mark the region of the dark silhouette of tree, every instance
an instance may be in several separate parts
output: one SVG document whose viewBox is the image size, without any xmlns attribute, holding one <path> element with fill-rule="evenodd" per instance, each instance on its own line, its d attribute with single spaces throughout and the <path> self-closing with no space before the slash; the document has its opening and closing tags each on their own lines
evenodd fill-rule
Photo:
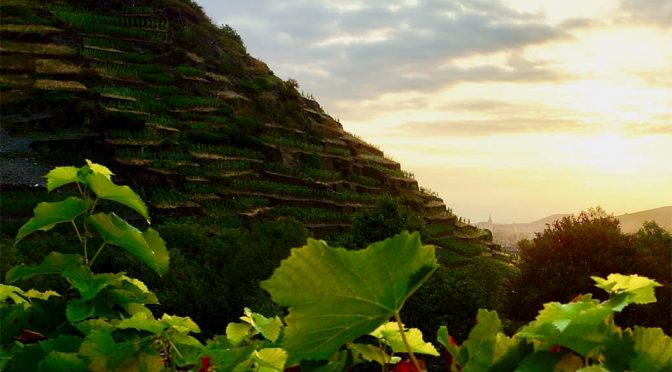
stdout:
<svg viewBox="0 0 672 372">
<path fill-rule="evenodd" d="M 659 302 L 653 305 L 634 306 L 630 313 L 622 314 L 621 321 L 628 324 L 636 320 L 637 324 L 655 326 L 670 330 L 670 252 L 672 245 L 670 235 L 654 223 L 648 223 L 635 235 L 624 235 L 616 218 L 597 208 L 583 212 L 578 216 L 569 216 L 555 222 L 533 239 L 519 242 L 520 254 L 520 275 L 508 282 L 505 309 L 506 316 L 515 321 L 529 321 L 534 318 L 544 303 L 552 301 L 567 302 L 578 294 L 593 293 L 595 297 L 604 298 L 604 294 L 595 289 L 591 276 L 605 277 L 611 273 L 638 274 L 652 278 L 665 285 L 657 290 Z M 647 319 L 634 319 L 635 316 L 646 316 Z"/>
</svg>

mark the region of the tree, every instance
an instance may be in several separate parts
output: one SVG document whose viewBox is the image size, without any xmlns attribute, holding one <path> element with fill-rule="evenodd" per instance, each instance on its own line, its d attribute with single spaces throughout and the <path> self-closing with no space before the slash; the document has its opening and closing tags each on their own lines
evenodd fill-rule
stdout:
<svg viewBox="0 0 672 372">
<path fill-rule="evenodd" d="M 569 216 L 555 222 L 532 240 L 519 241 L 520 255 L 520 275 L 509 282 L 507 290 L 507 304 L 505 308 L 508 318 L 519 321 L 528 321 L 534 318 L 543 303 L 551 301 L 569 301 L 578 293 L 593 292 L 597 297 L 604 294 L 595 291 L 590 276 L 605 276 L 611 273 L 636 274 L 648 276 L 665 284 L 659 291 L 662 301 L 655 305 L 655 309 L 647 310 L 647 321 L 637 320 L 639 324 L 650 324 L 669 329 L 669 306 L 665 309 L 666 302 L 664 292 L 669 292 L 670 274 L 670 237 L 663 230 L 652 225 L 647 225 L 635 235 L 626 235 L 621 232 L 618 220 L 598 208 L 583 212 L 578 216 Z"/>
<path fill-rule="evenodd" d="M 352 241 L 351 246 L 354 248 L 360 248 L 374 242 L 382 240 L 406 230 L 411 231 L 421 231 L 423 223 L 422 218 L 416 213 L 400 205 L 395 199 L 388 198 L 381 201 L 375 208 L 358 213 L 353 219 L 351 234 Z"/>
</svg>

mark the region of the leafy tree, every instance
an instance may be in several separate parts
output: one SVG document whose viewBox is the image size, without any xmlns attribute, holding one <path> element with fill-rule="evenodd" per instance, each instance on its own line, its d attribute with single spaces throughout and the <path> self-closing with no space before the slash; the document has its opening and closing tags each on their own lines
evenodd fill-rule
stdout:
<svg viewBox="0 0 672 372">
<path fill-rule="evenodd" d="M 381 201 L 375 208 L 358 213 L 353 219 L 353 223 L 351 231 L 351 248 L 357 248 L 364 247 L 373 242 L 379 241 L 399 233 L 405 230 L 412 231 L 421 231 L 423 223 L 422 217 L 407 208 L 400 206 L 398 202 L 390 197 Z"/>
<path fill-rule="evenodd" d="M 656 279 L 663 286 L 656 289 L 658 301 L 655 306 L 633 306 L 629 307 L 616 317 L 617 321 L 625 326 L 632 326 L 636 324 L 644 326 L 658 326 L 668 330 L 672 330 L 672 315 L 670 311 L 672 307 L 672 234 L 652 221 L 646 221 L 638 232 L 630 237 L 635 253 L 633 257 L 633 271 L 641 275 Z"/>
<path fill-rule="evenodd" d="M 512 320 L 527 321 L 533 319 L 542 304 L 554 300 L 570 301 L 577 293 L 593 292 L 597 296 L 604 295 L 593 290 L 591 275 L 605 276 L 613 272 L 647 275 L 667 285 L 662 290 L 669 292 L 669 243 L 665 257 L 665 234 L 652 226 L 647 227 L 634 236 L 629 236 L 622 233 L 617 219 L 598 208 L 583 212 L 578 216 L 569 216 L 555 222 L 532 240 L 519 241 L 520 255 L 520 275 L 509 282 L 507 290 L 505 313 Z M 669 306 L 666 316 L 649 318 L 645 323 L 658 326 L 669 325 Z M 664 301 L 660 301 L 652 312 L 659 315 L 664 309 Z"/>
</svg>

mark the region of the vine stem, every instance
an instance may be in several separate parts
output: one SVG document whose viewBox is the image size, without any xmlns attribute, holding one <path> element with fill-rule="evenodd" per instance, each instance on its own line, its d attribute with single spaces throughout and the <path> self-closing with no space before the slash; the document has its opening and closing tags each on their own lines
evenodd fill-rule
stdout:
<svg viewBox="0 0 672 372">
<path fill-rule="evenodd" d="M 406 337 L 404 327 L 398 312 L 395 312 L 394 315 L 396 321 L 398 325 L 401 336 L 407 350 L 410 358 L 417 371 L 424 372 L 425 370 L 420 368 L 420 366 Z"/>
<path fill-rule="evenodd" d="M 103 242 L 91 260 L 88 264 L 89 267 L 91 267 L 98 256 L 106 245 L 106 242 Z"/>
<path fill-rule="evenodd" d="M 74 227 L 74 231 L 75 229 L 79 241 L 82 243 L 83 239 L 78 229 L 74 220 L 71 220 L 72 226 Z"/>
</svg>

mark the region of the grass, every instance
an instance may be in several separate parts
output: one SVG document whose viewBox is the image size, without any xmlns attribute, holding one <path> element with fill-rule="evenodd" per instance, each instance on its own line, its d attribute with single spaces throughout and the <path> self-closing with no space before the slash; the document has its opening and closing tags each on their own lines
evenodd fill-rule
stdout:
<svg viewBox="0 0 672 372">
<path fill-rule="evenodd" d="M 175 77 L 170 73 L 168 71 L 165 66 L 156 64 L 143 64 L 115 63 L 108 61 L 94 61 L 91 62 L 100 72 L 109 77 L 124 78 L 140 79 L 150 83 L 162 84 L 166 85 L 175 83 Z"/>
<path fill-rule="evenodd" d="M 125 97 L 131 97 L 140 100 L 153 100 L 157 97 L 146 90 L 137 89 L 115 86 L 101 86 L 93 89 L 96 93 L 115 95 Z"/>
<path fill-rule="evenodd" d="M 51 80 L 41 79 L 36 81 L 34 85 L 34 89 L 47 90 L 56 90 L 79 91 L 86 91 L 87 87 L 81 83 L 77 81 L 67 81 Z"/>
<path fill-rule="evenodd" d="M 313 168 L 304 168 L 300 171 L 308 178 L 317 181 L 336 181 L 342 178 L 342 174 L 337 171 L 332 171 L 323 169 Z"/>
<path fill-rule="evenodd" d="M 285 216 L 293 217 L 304 222 L 338 222 L 351 221 L 351 216 L 349 215 L 333 211 L 317 208 L 302 208 L 294 207 L 281 206 L 277 207 L 274 207 L 271 214 L 278 217 Z"/>
<path fill-rule="evenodd" d="M 183 173 L 187 176 L 196 176 L 215 177 L 227 172 L 236 171 L 244 171 L 252 169 L 249 161 L 239 160 L 233 160 L 231 161 L 219 161 L 203 164 L 198 167 L 193 167 L 182 169 Z"/>
<path fill-rule="evenodd" d="M 75 55 L 77 50 L 68 46 L 56 44 L 26 43 L 9 41 L 3 40 L 2 44 L 0 44 L 0 51 L 5 52 L 34 54 L 47 55 L 62 56 Z"/>
<path fill-rule="evenodd" d="M 255 191 L 279 195 L 312 198 L 325 198 L 327 193 L 328 192 L 313 189 L 305 186 L 293 185 L 262 180 L 234 180 L 231 184 L 231 188 L 236 190 Z"/>
<path fill-rule="evenodd" d="M 263 142 L 277 145 L 285 147 L 289 147 L 298 149 L 310 152 L 320 152 L 323 150 L 322 146 L 304 141 L 296 138 L 292 138 L 288 137 L 267 135 L 262 135 L 259 139 Z"/>
<path fill-rule="evenodd" d="M 152 100 L 131 101 L 121 100 L 110 100 L 103 105 L 103 106 L 107 108 L 111 108 L 119 110 L 128 111 L 135 111 L 151 113 L 154 112 L 161 112 L 165 110 L 165 108 L 160 101 Z"/>
<path fill-rule="evenodd" d="M 176 108 L 206 107 L 213 106 L 220 106 L 222 102 L 218 99 L 209 97 L 191 96 L 171 96 L 163 98 L 163 101 L 169 106 Z"/>
<path fill-rule="evenodd" d="M 335 147 L 331 147 L 327 146 L 324 148 L 324 152 L 330 154 L 336 155 L 344 157 L 350 157 L 351 155 L 350 151 L 346 149 Z"/>
<path fill-rule="evenodd" d="M 32 79 L 27 75 L 16 75 L 0 74 L 0 87 L 4 88 L 7 87 L 22 87 L 31 86 L 33 83 Z"/>
<path fill-rule="evenodd" d="M 264 157 L 260 152 L 250 149 L 228 146 L 212 145 L 196 143 L 187 144 L 189 150 L 196 152 L 214 154 L 225 156 L 240 157 L 252 159 L 263 159 Z"/>
<path fill-rule="evenodd" d="M 353 192 L 338 192 L 318 190 L 305 186 L 293 185 L 262 180 L 234 180 L 231 184 L 231 188 L 237 190 L 254 191 L 267 193 L 284 196 L 290 196 L 306 198 L 325 199 L 341 202 L 352 202 L 370 204 L 374 204 L 381 199 L 386 197 L 386 195 L 381 195 L 361 194 Z"/>
<path fill-rule="evenodd" d="M 135 45 L 130 42 L 116 39 L 98 38 L 97 37 L 85 36 L 82 43 L 86 46 L 93 46 L 101 48 L 113 49 L 120 50 L 135 50 Z"/>
<path fill-rule="evenodd" d="M 162 28 L 157 28 L 164 25 L 167 27 L 166 23 L 155 19 L 122 17 L 94 14 L 75 11 L 63 6 L 51 5 L 49 7 L 56 17 L 72 25 L 85 33 L 106 35 L 120 37 L 125 37 L 146 40 L 165 40 L 167 35 Z M 147 25 L 151 27 L 142 27 Z"/>
<path fill-rule="evenodd" d="M 57 33 L 63 31 L 54 27 L 42 25 L 26 24 L 2 24 L 0 27 L 0 32 L 22 33 L 45 34 Z"/>
<path fill-rule="evenodd" d="M 380 181 L 374 178 L 359 175 L 351 174 L 346 178 L 346 180 L 363 185 L 373 187 L 378 187 L 382 184 L 381 183 Z"/>
<path fill-rule="evenodd" d="M 80 67 L 70 62 L 66 61 L 51 59 L 36 59 L 35 62 L 35 69 L 36 73 L 47 74 L 77 74 L 81 71 Z"/>
<path fill-rule="evenodd" d="M 153 140 L 157 139 L 156 134 L 148 130 L 136 130 L 138 131 L 125 130 L 113 129 L 108 132 L 108 137 L 111 139 L 120 139 L 143 140 Z"/>
<path fill-rule="evenodd" d="M 204 71 L 200 69 L 185 65 L 181 65 L 175 68 L 175 72 L 181 75 L 188 76 L 204 77 L 205 73 Z"/>
<path fill-rule="evenodd" d="M 184 202 L 189 200 L 189 194 L 184 193 L 177 190 L 157 187 L 154 187 L 147 190 L 144 198 L 151 201 L 155 203 L 179 203 Z"/>
<path fill-rule="evenodd" d="M 138 53 L 116 52 L 116 51 L 88 48 L 85 47 L 82 51 L 82 55 L 88 58 L 101 60 L 106 61 L 117 61 L 135 63 L 147 63 L 153 61 L 154 57 L 152 54 Z"/>
</svg>

